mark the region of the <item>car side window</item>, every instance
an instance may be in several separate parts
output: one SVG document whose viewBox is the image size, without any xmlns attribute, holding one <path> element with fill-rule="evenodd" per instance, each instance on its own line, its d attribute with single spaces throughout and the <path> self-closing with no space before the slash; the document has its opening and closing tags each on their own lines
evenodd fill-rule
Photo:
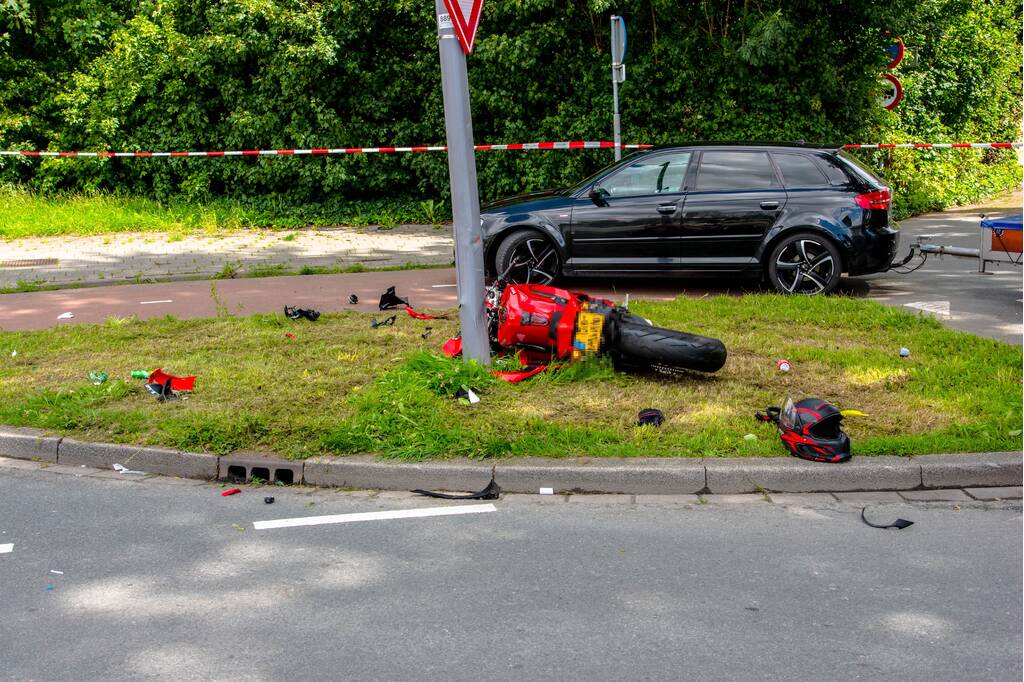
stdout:
<svg viewBox="0 0 1024 682">
<path fill-rule="evenodd" d="M 838 162 L 824 157 L 822 165 L 829 182 L 833 186 L 844 186 L 850 184 L 850 178 L 846 172 L 839 166 Z"/>
<path fill-rule="evenodd" d="M 777 188 L 778 184 L 767 152 L 727 151 L 705 151 L 702 155 L 695 189 L 702 191 L 714 191 L 749 190 Z"/>
<path fill-rule="evenodd" d="M 603 190 L 611 197 L 641 196 L 676 193 L 680 192 L 683 180 L 690 162 L 691 152 L 681 152 L 672 154 L 664 154 L 651 157 L 642 157 L 608 178 L 602 181 L 597 189 Z"/>
<path fill-rule="evenodd" d="M 786 188 L 807 188 L 826 187 L 830 186 L 828 179 L 809 156 L 801 154 L 781 153 L 772 155 L 782 175 L 783 183 Z"/>
</svg>

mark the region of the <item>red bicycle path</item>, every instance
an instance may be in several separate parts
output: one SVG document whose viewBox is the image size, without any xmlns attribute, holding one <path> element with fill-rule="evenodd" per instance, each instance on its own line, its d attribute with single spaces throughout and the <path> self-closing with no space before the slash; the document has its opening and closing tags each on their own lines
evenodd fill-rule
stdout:
<svg viewBox="0 0 1024 682">
<path fill-rule="evenodd" d="M 149 284 L 119 285 L 0 295 L 0 331 L 38 330 L 66 324 L 99 324 L 110 318 L 135 317 L 145 319 L 172 315 L 181 319 L 214 317 L 223 309 L 234 315 L 279 312 L 287 305 L 333 312 L 345 310 L 377 312 L 380 295 L 391 285 L 417 309 L 450 310 L 458 306 L 454 269 L 422 269 L 415 270 L 237 279 L 181 281 Z M 623 291 L 603 280 L 569 287 L 622 302 L 627 292 L 634 299 L 670 300 L 681 293 L 679 286 L 667 287 L 655 280 Z M 358 297 L 358 304 L 348 304 L 352 293 Z M 57 319 L 68 311 L 75 316 L 69 319 Z"/>
</svg>

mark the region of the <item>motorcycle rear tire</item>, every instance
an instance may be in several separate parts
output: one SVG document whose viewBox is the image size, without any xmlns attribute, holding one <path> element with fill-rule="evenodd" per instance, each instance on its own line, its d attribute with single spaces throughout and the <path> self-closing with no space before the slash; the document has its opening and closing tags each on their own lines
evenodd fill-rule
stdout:
<svg viewBox="0 0 1024 682">
<path fill-rule="evenodd" d="M 608 349 L 616 366 L 625 370 L 657 371 L 673 373 L 679 370 L 691 370 L 710 373 L 718 371 L 725 363 L 727 356 L 726 348 L 720 340 L 679 331 L 656 327 L 646 324 L 623 320 L 618 323 L 616 333 Z"/>
</svg>

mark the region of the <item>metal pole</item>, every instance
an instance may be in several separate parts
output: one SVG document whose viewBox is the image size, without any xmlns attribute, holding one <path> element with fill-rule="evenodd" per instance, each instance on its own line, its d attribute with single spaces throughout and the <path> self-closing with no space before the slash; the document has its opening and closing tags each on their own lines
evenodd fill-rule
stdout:
<svg viewBox="0 0 1024 682">
<path fill-rule="evenodd" d="M 612 15 L 610 20 L 611 22 L 613 49 L 612 47 L 612 73 L 613 95 L 613 139 L 615 144 L 614 151 L 614 157 L 617 162 L 621 159 L 621 136 L 619 106 L 618 95 L 618 80 L 615 43 L 618 29 L 617 24 L 619 20 L 618 16 Z"/>
<path fill-rule="evenodd" d="M 614 65 L 612 70 L 613 96 L 613 133 L 615 146 L 614 150 L 615 160 L 618 161 L 621 159 L 621 139 L 620 120 L 618 94 L 618 85 Z"/>
<path fill-rule="evenodd" d="M 478 190 L 468 85 L 466 58 L 450 22 L 441 22 L 440 17 L 448 15 L 443 0 L 435 0 L 435 8 L 438 19 L 438 36 L 442 81 L 456 252 L 456 270 L 463 355 L 465 360 L 475 360 L 485 365 L 490 365 L 490 348 L 488 339 L 484 298 L 485 280 Z"/>
</svg>

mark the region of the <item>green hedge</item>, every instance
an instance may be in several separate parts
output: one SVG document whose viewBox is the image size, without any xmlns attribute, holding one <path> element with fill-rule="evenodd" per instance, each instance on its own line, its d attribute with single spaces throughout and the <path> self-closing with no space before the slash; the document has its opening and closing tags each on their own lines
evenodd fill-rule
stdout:
<svg viewBox="0 0 1024 682">
<path fill-rule="evenodd" d="M 476 140 L 482 142 L 610 138 L 609 14 L 621 13 L 629 25 L 628 78 L 621 91 L 625 140 L 664 143 L 694 140 L 799 140 L 826 143 L 879 139 L 1017 139 L 1020 119 L 1020 5 L 1014 2 L 823 0 L 706 1 L 640 0 L 493 0 L 486 4 L 476 50 L 468 62 Z M 275 148 L 444 143 L 444 129 L 432 1 L 390 0 L 368 4 L 345 0 L 222 0 L 202 4 L 186 0 L 7 0 L 0 4 L 0 148 L 153 150 Z M 0 159 L 0 179 L 45 191 L 113 190 L 165 199 L 207 200 L 220 195 L 279 211 L 356 200 L 445 198 L 448 167 L 443 153 L 332 158 L 122 159 Z M 1020 177 L 1011 152 L 868 155 L 896 189 L 899 205 L 928 208 L 973 195 L 971 188 L 1000 188 Z M 572 182 L 610 160 L 610 152 L 488 152 L 477 156 L 484 199 Z M 907 38 L 912 59 L 898 70 L 908 92 L 904 103 L 892 114 L 877 105 L 887 32 Z"/>
</svg>

